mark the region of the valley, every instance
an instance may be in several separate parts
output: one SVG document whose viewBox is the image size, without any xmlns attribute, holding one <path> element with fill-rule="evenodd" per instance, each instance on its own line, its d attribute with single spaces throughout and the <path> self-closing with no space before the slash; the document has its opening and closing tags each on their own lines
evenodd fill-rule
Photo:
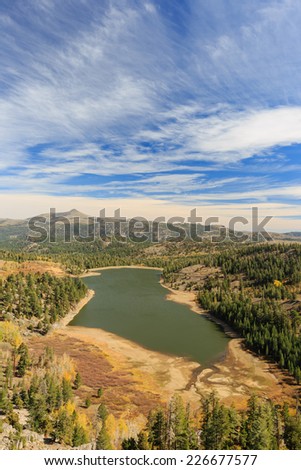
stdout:
<svg viewBox="0 0 301 470">
<path fill-rule="evenodd" d="M 189 425 L 196 429 L 202 421 L 202 402 L 212 395 L 225 410 L 235 408 L 237 414 L 246 411 L 253 396 L 266 403 L 272 403 L 279 407 L 288 406 L 290 420 L 298 420 L 295 411 L 300 389 L 297 368 L 293 371 L 279 365 L 270 355 L 258 354 L 229 321 L 201 304 L 200 297 L 214 295 L 214 308 L 218 307 L 220 289 L 226 289 L 233 296 L 254 296 L 254 306 L 258 305 L 262 289 L 274 297 L 274 301 L 266 300 L 267 304 L 281 310 L 284 321 L 292 321 L 292 334 L 299 338 L 299 325 L 298 321 L 300 284 L 298 275 L 300 250 L 299 245 L 258 244 L 235 247 L 229 245 L 215 246 L 184 243 L 178 245 L 162 243 L 154 247 L 110 244 L 101 248 L 93 244 L 85 246 L 79 245 L 73 250 L 41 254 L 40 249 L 20 252 L 13 250 L 3 252 L 1 265 L 2 305 L 2 355 L 4 380 L 13 349 L 12 336 L 4 332 L 16 325 L 16 337 L 28 347 L 30 361 L 20 382 L 17 371 L 11 383 L 15 391 L 31 383 L 34 370 L 41 365 L 41 358 L 48 350 L 61 362 L 71 361 L 74 372 L 68 374 L 72 393 L 64 406 L 72 406 L 85 422 L 81 431 L 81 438 L 60 438 L 56 428 L 55 416 L 65 408 L 49 408 L 47 422 L 48 444 L 39 441 L 38 448 L 82 445 L 93 446 L 103 437 L 101 423 L 94 426 L 100 409 L 106 409 L 105 428 L 108 445 L 118 448 L 149 428 L 150 413 L 154 410 L 171 406 L 175 396 L 189 406 L 194 417 Z M 261 269 L 262 280 L 257 284 L 253 279 L 252 263 L 260 263 L 264 258 L 266 269 Z M 70 271 L 77 258 L 82 266 L 80 278 Z M 36 299 L 29 294 L 35 284 L 40 290 Z M 29 418 L 23 425 L 24 429 L 33 427 Z M 75 385 L 74 376 L 80 376 L 80 386 Z M 239 259 L 240 265 L 234 268 L 230 263 Z M 22 407 L 13 412 L 21 417 Z M 279 445 L 286 446 L 284 436 Z M 16 359 L 20 364 L 21 356 L 17 353 Z M 77 289 L 81 291 L 80 298 L 75 294 Z M 12 393 L 8 387 L 8 397 L 13 397 Z"/>
</svg>

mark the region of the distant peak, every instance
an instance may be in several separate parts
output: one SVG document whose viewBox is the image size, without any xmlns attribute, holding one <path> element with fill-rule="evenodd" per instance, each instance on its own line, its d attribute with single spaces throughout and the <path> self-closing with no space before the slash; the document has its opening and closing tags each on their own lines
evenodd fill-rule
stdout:
<svg viewBox="0 0 301 470">
<path fill-rule="evenodd" d="M 80 219 L 88 219 L 89 216 L 88 215 L 81 212 L 76 209 L 71 209 L 73 210 L 63 212 L 55 211 L 55 216 L 58 217 L 64 217 L 69 219 L 73 219 L 76 217 L 78 217 Z M 39 217 L 42 217 L 47 219 L 48 220 L 49 220 L 50 214 L 50 212 L 46 213 L 44 213 L 39 215 Z"/>
<path fill-rule="evenodd" d="M 73 209 L 69 211 L 64 213 L 65 215 L 72 216 L 84 216 L 82 215 L 87 216 L 76 209 Z"/>
<path fill-rule="evenodd" d="M 88 215 L 81 212 L 76 209 L 72 209 L 72 210 L 65 212 L 57 212 L 57 215 L 69 218 L 79 217 L 80 218 L 86 218 L 90 217 Z"/>
</svg>

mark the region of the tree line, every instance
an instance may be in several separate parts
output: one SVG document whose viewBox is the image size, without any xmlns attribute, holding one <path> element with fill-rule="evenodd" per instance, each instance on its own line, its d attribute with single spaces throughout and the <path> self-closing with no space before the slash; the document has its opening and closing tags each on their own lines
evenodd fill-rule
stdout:
<svg viewBox="0 0 301 470">
<path fill-rule="evenodd" d="M 180 396 L 175 396 L 165 408 L 160 407 L 149 414 L 146 427 L 137 436 L 126 439 L 122 442 L 122 448 L 128 450 L 145 450 L 149 449 L 164 450 L 195 450 L 199 449 L 214 450 L 252 450 L 301 449 L 301 418 L 298 409 L 291 415 L 287 405 L 280 406 L 269 400 L 261 400 L 254 395 L 249 399 L 247 407 L 244 411 L 238 411 L 232 406 L 228 407 L 222 404 L 214 393 L 202 399 L 200 412 L 192 414 L 188 405 L 185 406 Z"/>
</svg>

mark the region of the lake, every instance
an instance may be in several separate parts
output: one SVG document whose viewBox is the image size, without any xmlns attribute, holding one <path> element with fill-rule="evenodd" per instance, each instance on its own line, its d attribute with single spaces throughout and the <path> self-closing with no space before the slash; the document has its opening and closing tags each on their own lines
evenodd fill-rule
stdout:
<svg viewBox="0 0 301 470">
<path fill-rule="evenodd" d="M 80 312 L 72 321 L 70 325 L 99 328 L 135 342 L 148 349 L 163 353 L 187 358 L 204 365 L 218 358 L 225 352 L 229 339 L 224 333 L 219 326 L 202 316 L 195 313 L 187 306 L 165 299 L 168 292 L 159 282 L 161 273 L 157 270 L 134 268 L 104 269 L 99 276 L 88 277 L 83 280 L 89 288 L 95 290 L 95 296 Z"/>
</svg>

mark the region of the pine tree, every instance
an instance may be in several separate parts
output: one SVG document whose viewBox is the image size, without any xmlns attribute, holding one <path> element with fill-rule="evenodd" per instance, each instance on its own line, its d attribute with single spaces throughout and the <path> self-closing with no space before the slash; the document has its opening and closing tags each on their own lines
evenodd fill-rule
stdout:
<svg viewBox="0 0 301 470">
<path fill-rule="evenodd" d="M 148 420 L 147 428 L 149 433 L 149 439 L 152 449 L 164 450 L 166 446 L 166 428 L 167 424 L 165 415 L 163 410 L 160 409 L 154 413 L 150 413 Z"/>
<path fill-rule="evenodd" d="M 149 450 L 150 448 L 149 442 L 148 440 L 148 436 L 146 432 L 144 431 L 142 431 L 138 434 L 137 439 L 137 446 L 139 450 Z"/>
<path fill-rule="evenodd" d="M 112 448 L 112 447 L 109 436 L 107 431 L 105 421 L 102 425 L 102 427 L 97 437 L 96 444 L 96 450 L 108 450 Z"/>
<path fill-rule="evenodd" d="M 74 427 L 72 439 L 72 446 L 74 447 L 78 447 L 82 445 L 87 443 L 88 441 L 87 433 L 85 431 L 82 426 L 80 426 L 77 422 Z"/>
<path fill-rule="evenodd" d="M 19 347 L 17 352 L 20 356 L 17 367 L 17 373 L 19 377 L 23 377 L 25 374 L 30 365 L 30 359 L 29 355 L 28 348 L 23 342 Z"/>
<path fill-rule="evenodd" d="M 13 364 L 11 360 L 9 360 L 6 367 L 5 372 L 6 383 L 7 387 L 12 387 L 13 373 Z"/>
<path fill-rule="evenodd" d="M 70 400 L 73 394 L 72 391 L 72 387 L 70 381 L 68 380 L 64 377 L 62 381 L 62 394 L 63 402 L 66 403 Z"/>
<path fill-rule="evenodd" d="M 102 420 L 103 421 L 105 421 L 108 415 L 108 413 L 107 409 L 105 405 L 101 403 L 98 408 L 97 413 L 98 418 Z"/>
<path fill-rule="evenodd" d="M 79 389 L 82 383 L 81 374 L 80 376 L 79 372 L 77 372 L 75 378 L 74 383 L 74 387 L 76 390 Z"/>
<path fill-rule="evenodd" d="M 138 442 L 137 441 L 134 437 L 129 437 L 131 438 L 125 439 L 122 442 L 121 448 L 122 446 L 122 450 L 139 450 Z"/>
</svg>

